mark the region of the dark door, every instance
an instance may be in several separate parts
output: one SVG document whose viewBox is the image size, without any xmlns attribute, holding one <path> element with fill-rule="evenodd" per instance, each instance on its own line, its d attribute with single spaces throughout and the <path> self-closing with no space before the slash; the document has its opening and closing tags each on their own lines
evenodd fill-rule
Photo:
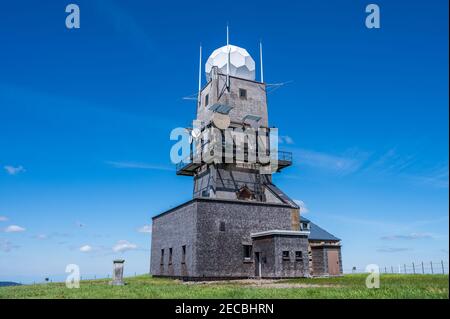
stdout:
<svg viewBox="0 0 450 319">
<path fill-rule="evenodd" d="M 255 275 L 256 277 L 260 277 L 261 268 L 260 253 L 261 252 L 255 252 Z"/>
</svg>

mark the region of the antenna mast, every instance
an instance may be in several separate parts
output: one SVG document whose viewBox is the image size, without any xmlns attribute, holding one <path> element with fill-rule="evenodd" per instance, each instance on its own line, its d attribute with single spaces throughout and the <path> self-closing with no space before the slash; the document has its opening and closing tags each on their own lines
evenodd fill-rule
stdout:
<svg viewBox="0 0 450 319">
<path fill-rule="evenodd" d="M 202 46 L 200 43 L 199 54 L 199 72 L 198 77 L 199 75 L 198 84 L 198 91 L 200 94 L 201 89 L 201 85 L 202 79 L 201 75 L 202 69 Z"/>
<path fill-rule="evenodd" d="M 262 45 L 262 41 L 260 41 L 260 69 L 261 73 L 260 71 L 261 82 L 264 83 L 264 79 L 263 64 L 263 58 Z"/>
<path fill-rule="evenodd" d="M 228 50 L 227 70 L 226 85 L 229 92 L 230 90 L 230 75 L 229 77 L 230 69 L 230 54 L 229 37 L 229 27 L 227 22 L 227 29 L 226 27 L 227 35 L 226 33 L 227 39 L 227 52 Z"/>
</svg>

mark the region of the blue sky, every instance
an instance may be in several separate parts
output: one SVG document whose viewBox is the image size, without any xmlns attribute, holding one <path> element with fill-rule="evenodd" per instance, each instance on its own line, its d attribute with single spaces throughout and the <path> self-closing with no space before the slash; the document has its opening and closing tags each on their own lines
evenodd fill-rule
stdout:
<svg viewBox="0 0 450 319">
<path fill-rule="evenodd" d="M 225 24 L 230 23 L 230 43 L 246 48 L 258 62 L 258 40 L 264 41 L 265 79 L 268 83 L 291 82 L 268 95 L 270 124 L 278 127 L 285 141 L 279 148 L 293 152 L 295 164 L 273 178 L 293 199 L 304 201 L 307 208 L 306 216 L 343 240 L 343 261 L 345 270 L 374 263 L 384 266 L 423 261 L 448 261 L 448 1 L 376 1 L 381 9 L 381 29 L 368 29 L 364 26 L 366 1 L 307 1 L 247 2 L 233 1 L 226 7 L 220 2 L 207 2 L 91 1 L 80 0 L 81 29 L 69 30 L 65 27 L 65 1 L 40 2 L 16 1 L 2 4 L 0 15 L 0 280 L 38 281 L 48 276 L 56 280 L 63 278 L 66 264 L 79 264 L 84 277 L 103 276 L 111 272 L 112 258 L 126 258 L 126 274 L 145 273 L 149 268 L 150 234 L 145 231 L 153 216 L 192 197 L 192 179 L 176 176 L 168 154 L 173 143 L 169 138 L 170 130 L 189 125 L 195 114 L 195 103 L 181 99 L 197 91 L 198 46 L 201 41 L 206 56 L 225 42 Z"/>
</svg>

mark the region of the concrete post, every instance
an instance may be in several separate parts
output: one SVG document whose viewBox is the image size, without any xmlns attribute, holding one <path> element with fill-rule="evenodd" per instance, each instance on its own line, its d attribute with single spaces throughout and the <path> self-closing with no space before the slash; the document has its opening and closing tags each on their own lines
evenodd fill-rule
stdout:
<svg viewBox="0 0 450 319">
<path fill-rule="evenodd" d="M 123 272 L 124 264 L 124 260 L 120 259 L 118 259 L 113 261 L 113 275 L 112 279 L 114 279 L 109 283 L 112 285 L 116 285 L 120 286 L 124 285 L 123 278 Z"/>
</svg>

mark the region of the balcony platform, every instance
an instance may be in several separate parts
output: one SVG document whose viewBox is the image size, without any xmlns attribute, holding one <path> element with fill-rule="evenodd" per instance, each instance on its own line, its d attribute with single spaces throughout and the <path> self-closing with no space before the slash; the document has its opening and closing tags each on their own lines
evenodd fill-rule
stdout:
<svg viewBox="0 0 450 319">
<path fill-rule="evenodd" d="M 203 163 L 193 163 L 191 159 L 189 162 L 181 162 L 176 165 L 176 173 L 177 175 L 186 176 L 194 176 L 195 172 L 199 167 L 203 165 Z M 292 152 L 278 151 L 278 167 L 277 171 L 279 172 L 283 169 L 292 165 Z"/>
</svg>

